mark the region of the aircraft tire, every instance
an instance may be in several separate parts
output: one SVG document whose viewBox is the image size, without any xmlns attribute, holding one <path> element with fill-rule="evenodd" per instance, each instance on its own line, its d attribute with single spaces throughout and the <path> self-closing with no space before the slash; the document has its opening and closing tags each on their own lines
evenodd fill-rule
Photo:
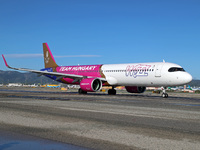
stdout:
<svg viewBox="0 0 200 150">
<path fill-rule="evenodd" d="M 168 98 L 168 94 L 166 93 L 162 93 L 162 97 L 164 98 Z"/>
<path fill-rule="evenodd" d="M 108 91 L 108 95 L 116 95 L 116 90 L 114 89 L 109 89 Z"/>
<path fill-rule="evenodd" d="M 80 87 L 78 91 L 80 95 L 81 94 L 87 94 L 87 92 L 82 90 Z"/>
<path fill-rule="evenodd" d="M 168 98 L 168 94 L 166 92 L 165 94 L 165 98 Z"/>
</svg>

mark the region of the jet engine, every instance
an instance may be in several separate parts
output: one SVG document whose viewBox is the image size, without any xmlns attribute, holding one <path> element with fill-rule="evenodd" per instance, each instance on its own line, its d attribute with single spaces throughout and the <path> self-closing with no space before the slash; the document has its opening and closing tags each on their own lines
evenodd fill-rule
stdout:
<svg viewBox="0 0 200 150">
<path fill-rule="evenodd" d="M 127 91 L 127 92 L 132 93 L 141 93 L 145 92 L 146 88 L 146 87 L 130 86 L 125 86 L 125 87 Z"/>
<path fill-rule="evenodd" d="M 101 89 L 102 87 L 102 83 L 100 79 L 96 78 L 85 78 L 87 79 L 83 79 L 80 83 L 80 87 L 83 91 L 88 92 L 95 92 Z"/>
</svg>

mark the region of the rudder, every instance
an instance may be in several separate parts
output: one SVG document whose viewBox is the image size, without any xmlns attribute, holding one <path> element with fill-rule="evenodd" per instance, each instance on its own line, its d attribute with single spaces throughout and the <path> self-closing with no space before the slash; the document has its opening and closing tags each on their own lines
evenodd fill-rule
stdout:
<svg viewBox="0 0 200 150">
<path fill-rule="evenodd" d="M 43 48 L 44 60 L 44 64 L 45 68 L 55 68 L 59 66 L 57 65 L 53 56 L 51 52 L 47 43 L 43 43 Z"/>
</svg>

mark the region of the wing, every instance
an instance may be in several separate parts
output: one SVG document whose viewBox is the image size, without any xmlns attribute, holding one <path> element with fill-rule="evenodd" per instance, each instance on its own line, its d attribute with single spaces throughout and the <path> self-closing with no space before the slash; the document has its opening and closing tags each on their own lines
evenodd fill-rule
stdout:
<svg viewBox="0 0 200 150">
<path fill-rule="evenodd" d="M 5 58 L 3 54 L 2 56 L 3 58 L 6 66 L 11 69 L 23 71 L 26 71 L 39 74 L 40 75 L 49 75 L 58 77 L 55 79 L 58 80 L 64 78 L 70 78 L 75 80 L 73 81 L 80 81 L 84 78 L 90 78 L 87 76 L 77 75 L 71 74 L 67 74 L 55 72 L 42 71 L 29 69 L 23 68 L 18 68 L 10 67 L 7 63 L 6 59 Z M 97 78 L 104 82 L 107 80 L 104 78 Z"/>
</svg>

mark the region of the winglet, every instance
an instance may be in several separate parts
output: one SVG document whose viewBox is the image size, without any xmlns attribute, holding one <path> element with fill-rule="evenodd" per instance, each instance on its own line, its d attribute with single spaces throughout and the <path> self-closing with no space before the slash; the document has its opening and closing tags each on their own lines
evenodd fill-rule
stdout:
<svg viewBox="0 0 200 150">
<path fill-rule="evenodd" d="M 1 56 L 3 57 L 6 67 L 9 67 L 9 65 L 8 65 L 4 56 L 4 55 Z"/>
</svg>

